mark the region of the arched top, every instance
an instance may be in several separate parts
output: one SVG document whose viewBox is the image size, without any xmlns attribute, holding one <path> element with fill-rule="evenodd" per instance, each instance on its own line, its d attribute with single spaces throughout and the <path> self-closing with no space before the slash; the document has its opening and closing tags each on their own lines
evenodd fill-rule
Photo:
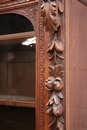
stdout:
<svg viewBox="0 0 87 130">
<path fill-rule="evenodd" d="M 17 33 L 27 32 L 34 31 L 34 28 L 31 22 L 30 21 L 30 20 L 23 16 L 15 13 L 11 13 L 7 14 L 1 14 L 0 17 L 0 35 L 10 34 Z"/>
</svg>

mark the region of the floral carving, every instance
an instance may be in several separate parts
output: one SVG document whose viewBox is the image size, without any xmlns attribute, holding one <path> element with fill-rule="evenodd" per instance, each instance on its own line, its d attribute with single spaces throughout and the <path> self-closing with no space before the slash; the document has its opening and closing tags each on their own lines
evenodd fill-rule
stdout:
<svg viewBox="0 0 87 130">
<path fill-rule="evenodd" d="M 64 74 L 62 62 L 60 65 L 59 62 L 58 62 L 60 58 L 60 61 L 64 59 L 64 57 L 62 55 L 62 54 L 64 50 L 64 45 L 61 38 L 62 32 L 61 34 L 62 24 L 61 17 L 64 10 L 63 5 L 63 4 L 62 0 L 44 0 L 41 6 L 41 14 L 43 17 L 43 23 L 45 27 L 45 30 L 49 32 L 50 36 L 50 41 L 48 45 L 48 48 L 47 52 L 51 54 L 50 55 L 49 60 L 52 61 L 50 66 L 49 64 L 49 69 L 50 75 L 45 82 L 47 91 L 49 91 L 49 96 L 48 101 L 46 105 L 46 112 L 49 116 L 50 115 L 49 127 L 50 127 L 54 125 L 53 129 L 54 128 L 60 130 L 64 130 L 64 126 L 63 111 L 63 98 L 62 90 L 64 86 Z"/>
</svg>

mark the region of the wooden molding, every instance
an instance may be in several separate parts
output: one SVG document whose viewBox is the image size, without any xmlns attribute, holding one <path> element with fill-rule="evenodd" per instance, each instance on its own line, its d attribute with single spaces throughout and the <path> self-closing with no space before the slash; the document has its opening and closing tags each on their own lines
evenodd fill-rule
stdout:
<svg viewBox="0 0 87 130">
<path fill-rule="evenodd" d="M 49 98 L 46 105 L 46 112 L 49 116 L 50 114 L 49 127 L 53 127 L 53 130 L 57 129 L 60 130 L 64 130 L 64 126 L 63 107 L 63 101 L 64 97 L 62 93 L 64 86 L 64 71 L 63 60 L 64 58 L 62 54 L 63 54 L 64 50 L 64 44 L 62 38 L 63 37 L 62 34 L 63 14 L 64 10 L 63 1 L 54 0 L 44 0 L 41 6 L 42 11 L 41 14 L 43 17 L 43 23 L 46 31 L 48 31 L 50 36 L 50 43 L 48 44 L 48 48 L 47 53 L 49 53 L 50 54 L 49 59 L 51 63 L 50 64 L 48 67 L 49 67 L 49 76 L 46 81 L 46 88 L 49 93 Z"/>
<path fill-rule="evenodd" d="M 13 11 L 14 8 L 17 9 L 21 7 L 25 7 L 29 6 L 27 7 L 34 5 L 38 3 L 38 0 L 32 0 L 26 1 L 28 0 L 25 1 L 22 0 L 18 1 L 5 2 L 1 3 L 3 2 L 0 2 L 0 12 L 3 11 L 5 11 L 6 9 L 6 11 L 10 9 L 11 10 L 12 9 Z"/>
<path fill-rule="evenodd" d="M 80 0 L 78 1 L 87 6 L 87 0 Z"/>
</svg>

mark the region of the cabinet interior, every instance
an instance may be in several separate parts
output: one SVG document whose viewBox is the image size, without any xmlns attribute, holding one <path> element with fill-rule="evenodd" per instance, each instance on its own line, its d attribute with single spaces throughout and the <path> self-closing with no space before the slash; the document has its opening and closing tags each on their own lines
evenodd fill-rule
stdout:
<svg viewBox="0 0 87 130">
<path fill-rule="evenodd" d="M 36 65 L 36 61 L 35 56 L 36 58 L 36 41 L 35 32 L 33 26 L 30 21 L 25 18 L 22 16 L 15 14 L 7 14 L 3 15 L 0 15 L 0 19 L 1 19 L 0 23 L 1 28 L 0 35 L 0 114 L 3 119 L 3 121 L 0 117 L 0 127 L 4 129 L 9 128 L 7 129 L 12 129 L 14 125 L 14 129 L 23 130 L 32 129 L 34 130 L 35 128 L 35 113 L 36 103 L 35 99 L 36 95 L 35 90 L 35 77 L 36 73 L 35 71 Z M 5 124 L 3 127 L 2 124 Z M 4 21 L 4 22 L 1 21 L 5 20 Z M 20 21 L 20 24 L 19 22 L 17 21 Z M 5 27 L 4 29 L 2 28 Z M 31 40 L 34 39 L 33 41 Z M 27 42 L 28 44 L 25 43 Z M 13 24 L 12 22 L 13 20 Z M 22 30 L 21 28 L 22 26 Z M 4 112 L 4 116 L 3 114 Z"/>
</svg>

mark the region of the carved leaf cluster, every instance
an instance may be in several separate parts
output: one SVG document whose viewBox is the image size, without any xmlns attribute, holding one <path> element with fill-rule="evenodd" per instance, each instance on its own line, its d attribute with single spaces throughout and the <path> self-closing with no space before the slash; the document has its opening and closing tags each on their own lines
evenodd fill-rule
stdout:
<svg viewBox="0 0 87 130">
<path fill-rule="evenodd" d="M 51 126 L 55 124 L 56 121 L 56 128 L 58 128 L 58 130 L 63 130 L 64 124 L 64 120 L 62 116 L 61 115 L 63 111 L 63 107 L 61 103 L 61 99 L 63 99 L 63 96 L 61 92 L 57 93 L 58 92 L 53 92 L 52 95 L 51 95 L 49 100 L 46 105 L 46 113 L 51 115 L 55 115 L 51 117 L 53 118 L 50 120 L 49 126 Z"/>
<path fill-rule="evenodd" d="M 62 14 L 63 10 L 63 5 L 60 1 L 58 4 L 58 6 L 55 1 L 51 0 L 53 1 L 49 0 L 47 2 L 47 0 L 44 2 L 43 3 L 41 7 L 42 11 L 41 12 L 42 17 L 43 15 L 44 20 L 43 20 L 46 31 L 48 31 L 51 33 L 49 34 L 53 34 L 56 30 L 57 32 L 59 25 L 60 27 L 60 19 L 58 15 L 58 11 L 60 11 Z"/>
<path fill-rule="evenodd" d="M 63 81 L 64 72 L 60 69 L 62 69 L 62 66 L 60 65 L 56 65 L 54 66 L 50 65 L 49 67 L 50 71 L 49 69 L 50 73 L 50 75 L 53 75 L 49 77 L 46 81 L 46 88 L 48 91 L 52 91 L 52 90 L 56 91 L 60 91 L 63 87 L 64 86 Z"/>
<path fill-rule="evenodd" d="M 62 66 L 57 64 L 57 65 L 54 66 L 52 65 L 49 66 L 50 71 L 50 75 L 53 75 L 49 77 L 46 81 L 46 89 L 51 92 L 49 99 L 46 105 L 46 113 L 52 115 L 54 115 L 51 120 L 49 126 L 51 126 L 57 122 L 56 126 L 58 129 L 59 130 L 63 130 L 64 120 L 61 115 L 63 111 L 63 107 L 61 103 L 61 101 L 63 98 L 63 93 L 62 95 L 61 91 L 64 85 L 63 81 L 64 73 L 62 70 Z M 61 121 L 60 119 L 61 117 Z"/>
</svg>

